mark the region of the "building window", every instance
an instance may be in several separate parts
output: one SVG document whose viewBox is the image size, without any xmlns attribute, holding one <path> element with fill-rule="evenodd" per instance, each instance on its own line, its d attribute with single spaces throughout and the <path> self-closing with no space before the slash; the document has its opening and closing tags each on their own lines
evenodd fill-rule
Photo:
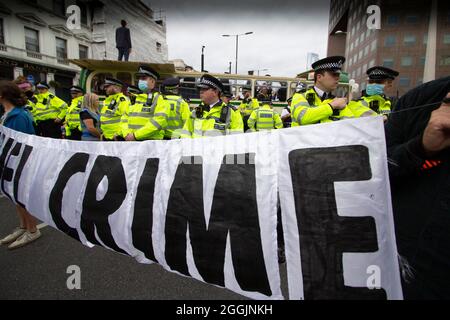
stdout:
<svg viewBox="0 0 450 320">
<path fill-rule="evenodd" d="M 156 41 L 156 46 L 157 52 L 162 52 L 162 47 L 161 43 L 157 42 Z"/>
<path fill-rule="evenodd" d="M 363 43 L 365 39 L 365 33 L 362 33 L 360 36 L 360 43 Z"/>
<path fill-rule="evenodd" d="M 363 72 L 366 72 L 368 69 L 368 65 L 366 64 L 368 63 L 364 64 L 362 68 Z"/>
<path fill-rule="evenodd" d="M 396 43 L 396 37 L 394 35 L 390 35 L 385 38 L 384 46 L 387 47 L 391 47 L 395 45 Z"/>
<path fill-rule="evenodd" d="M 361 75 L 361 68 L 360 66 L 357 70 L 357 72 L 356 77 L 360 77 Z"/>
<path fill-rule="evenodd" d="M 79 45 L 79 59 L 88 59 L 89 55 L 88 54 L 88 47 L 83 45 Z"/>
<path fill-rule="evenodd" d="M 87 25 L 88 21 L 87 16 L 88 18 L 87 9 L 86 3 L 82 2 L 78 0 L 76 1 L 76 5 L 80 8 L 80 13 L 81 15 L 80 20 L 82 24 Z"/>
<path fill-rule="evenodd" d="M 65 2 L 64 0 L 53 0 L 53 12 L 58 15 L 60 16 L 64 16 L 66 15 L 66 11 Z"/>
<path fill-rule="evenodd" d="M 410 24 L 414 24 L 418 23 L 419 19 L 417 15 L 410 15 L 406 16 L 406 23 Z"/>
<path fill-rule="evenodd" d="M 372 59 L 369 64 L 369 68 L 376 66 L 375 65 L 375 59 Z"/>
<path fill-rule="evenodd" d="M 359 37 L 357 37 L 355 41 L 355 49 L 359 44 Z"/>
<path fill-rule="evenodd" d="M 391 26 L 396 25 L 399 23 L 399 16 L 395 15 L 388 15 L 387 18 L 387 24 Z"/>
<path fill-rule="evenodd" d="M 359 51 L 358 56 L 358 60 L 361 60 L 363 56 L 363 51 L 361 51 L 363 50 Z"/>
<path fill-rule="evenodd" d="M 369 38 L 369 37 L 371 33 L 371 29 L 368 28 L 366 32 L 366 39 Z"/>
<path fill-rule="evenodd" d="M 422 56 L 420 59 L 420 65 L 422 66 L 426 65 L 425 64 L 426 59 L 425 56 Z"/>
<path fill-rule="evenodd" d="M 413 57 L 402 57 L 401 60 L 401 66 L 405 67 L 410 66 L 412 66 L 413 59 L 411 58 Z"/>
<path fill-rule="evenodd" d="M 409 77 L 403 76 L 401 78 L 400 76 L 399 82 L 399 86 L 404 87 L 409 87 L 411 82 L 411 79 Z"/>
<path fill-rule="evenodd" d="M 440 66 L 450 66 L 450 56 L 442 56 L 440 62 Z"/>
<path fill-rule="evenodd" d="M 350 51 L 354 50 L 353 49 L 353 41 L 350 45 Z"/>
<path fill-rule="evenodd" d="M 25 39 L 26 49 L 27 51 L 36 53 L 40 52 L 39 43 L 39 32 L 36 30 L 28 28 L 25 27 Z"/>
<path fill-rule="evenodd" d="M 366 46 L 364 50 L 364 57 L 368 57 L 367 56 L 369 52 L 369 46 Z"/>
<path fill-rule="evenodd" d="M 383 59 L 383 66 L 389 68 L 393 68 L 394 66 L 394 59 L 392 58 L 387 58 Z"/>
<path fill-rule="evenodd" d="M 0 19 L 0 44 L 5 44 L 4 33 L 3 19 L 1 17 Z"/>
<path fill-rule="evenodd" d="M 408 35 L 404 37 L 404 41 L 403 41 L 405 45 L 414 45 L 416 42 L 416 37 L 413 35 Z"/>
<path fill-rule="evenodd" d="M 359 30 L 361 25 L 361 21 L 359 20 L 356 26 L 356 30 Z"/>
<path fill-rule="evenodd" d="M 67 64 L 67 42 L 65 39 L 57 38 L 56 39 L 56 47 L 57 59 L 59 63 Z"/>
<path fill-rule="evenodd" d="M 446 44 L 450 44 L 450 34 L 444 34 L 444 38 L 443 43 Z"/>
</svg>

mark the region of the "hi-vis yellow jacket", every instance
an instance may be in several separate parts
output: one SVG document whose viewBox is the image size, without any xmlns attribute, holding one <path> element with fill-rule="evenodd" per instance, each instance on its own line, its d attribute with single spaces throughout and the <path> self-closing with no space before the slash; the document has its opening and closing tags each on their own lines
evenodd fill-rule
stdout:
<svg viewBox="0 0 450 320">
<path fill-rule="evenodd" d="M 36 95 L 35 96 L 37 100 L 32 110 L 32 114 L 35 121 L 39 122 L 40 121 L 52 120 L 57 119 L 64 120 L 67 112 L 67 104 L 61 99 L 49 92 L 45 93 Z"/>
<path fill-rule="evenodd" d="M 248 121 L 248 125 L 251 131 L 261 131 L 266 130 L 279 129 L 283 128 L 283 123 L 279 114 L 272 110 L 268 104 L 264 104 L 263 106 L 252 112 L 252 113 Z"/>
<path fill-rule="evenodd" d="M 127 116 L 129 107 L 129 100 L 125 97 L 123 93 L 117 93 L 106 98 L 101 109 L 100 116 L 100 120 L 101 128 L 103 135 L 106 139 L 112 140 L 116 134 L 120 133 L 121 129 L 121 119 L 123 116 Z"/>
<path fill-rule="evenodd" d="M 181 138 L 196 138 L 220 136 L 226 135 L 243 133 L 243 123 L 242 118 L 238 111 L 234 111 L 232 108 L 221 101 L 215 105 L 209 111 L 205 110 L 198 116 L 195 111 L 191 115 L 191 116 L 186 122 L 181 132 Z"/>
<path fill-rule="evenodd" d="M 312 88 L 303 93 L 296 93 L 293 97 L 291 106 L 292 110 L 292 127 L 312 124 L 330 122 L 343 119 L 354 118 L 354 115 L 351 110 L 347 107 L 341 110 L 333 110 L 330 104 L 334 98 L 326 99 L 322 101 L 313 88 Z"/>
</svg>

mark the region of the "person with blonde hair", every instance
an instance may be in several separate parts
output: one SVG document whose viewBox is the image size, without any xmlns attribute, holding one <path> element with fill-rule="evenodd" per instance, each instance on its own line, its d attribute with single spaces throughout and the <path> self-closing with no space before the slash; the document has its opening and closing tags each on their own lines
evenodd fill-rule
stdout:
<svg viewBox="0 0 450 320">
<path fill-rule="evenodd" d="M 99 102 L 99 98 L 97 94 L 91 93 L 87 93 L 84 97 L 80 112 L 80 122 L 82 130 L 82 134 L 81 141 L 100 141 L 101 133 L 100 125 Z"/>
</svg>

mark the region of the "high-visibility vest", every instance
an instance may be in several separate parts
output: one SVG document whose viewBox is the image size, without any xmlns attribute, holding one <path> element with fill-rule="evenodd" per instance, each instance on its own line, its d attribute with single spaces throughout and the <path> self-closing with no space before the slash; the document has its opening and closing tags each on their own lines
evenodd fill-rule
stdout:
<svg viewBox="0 0 450 320">
<path fill-rule="evenodd" d="M 67 111 L 67 104 L 63 100 L 48 92 L 36 95 L 37 102 L 36 102 L 33 113 L 34 118 L 37 122 L 42 121 L 57 119 L 63 120 L 65 118 Z"/>
<path fill-rule="evenodd" d="M 243 133 L 243 121 L 238 111 L 234 111 L 231 107 L 221 101 L 207 111 L 203 111 L 199 118 L 194 110 L 191 116 L 186 122 L 181 132 L 181 138 L 197 138 L 219 136 Z"/>
<path fill-rule="evenodd" d="M 125 138 L 128 134 L 133 133 L 136 140 L 162 140 L 164 137 L 164 131 L 167 126 L 167 121 L 168 115 L 167 110 L 167 106 L 161 93 L 157 92 L 154 92 L 149 94 L 141 94 L 137 96 L 135 105 L 131 106 L 128 115 L 122 119 L 122 131 L 121 135 Z"/>
<path fill-rule="evenodd" d="M 293 97 L 291 105 L 292 113 L 292 127 L 311 124 L 330 122 L 343 119 L 354 118 L 355 116 L 348 106 L 341 110 L 334 110 L 330 104 L 333 101 L 334 97 L 322 101 L 313 88 L 312 88 L 303 93 L 296 93 Z"/>
<path fill-rule="evenodd" d="M 167 104 L 168 119 L 167 120 L 167 126 L 165 130 L 165 139 L 175 138 L 179 137 L 178 131 L 182 129 L 185 123 L 189 118 L 191 114 L 190 108 L 188 103 L 180 96 L 172 95 L 166 95 L 164 97 Z"/>
<path fill-rule="evenodd" d="M 122 116 L 126 116 L 128 114 L 129 102 L 126 98 L 123 93 L 117 93 L 106 98 L 101 109 L 100 116 L 100 121 L 101 129 L 105 138 L 110 140 L 114 138 L 114 135 L 120 133 L 121 127 L 121 120 Z"/>
<path fill-rule="evenodd" d="M 80 113 L 84 98 L 83 96 L 79 96 L 81 97 L 74 98 L 71 103 L 67 111 L 66 120 L 67 125 L 66 126 L 66 136 L 70 136 L 70 130 L 72 130 L 77 129 L 81 131 L 80 117 Z"/>
<path fill-rule="evenodd" d="M 260 106 L 259 101 L 255 98 L 251 98 L 253 99 L 247 99 L 242 102 L 239 107 L 239 110 L 243 116 L 250 116 L 252 112 L 259 108 Z"/>
<path fill-rule="evenodd" d="M 252 112 L 248 121 L 248 125 L 251 131 L 259 131 L 276 129 L 280 129 L 283 127 L 283 123 L 279 114 L 275 112 L 271 109 L 269 105 L 266 104 L 258 109 Z"/>
</svg>

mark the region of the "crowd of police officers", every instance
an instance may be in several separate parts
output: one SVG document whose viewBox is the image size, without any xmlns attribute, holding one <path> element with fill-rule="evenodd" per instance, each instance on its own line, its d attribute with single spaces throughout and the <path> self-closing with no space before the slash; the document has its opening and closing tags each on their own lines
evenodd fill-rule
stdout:
<svg viewBox="0 0 450 320">
<path fill-rule="evenodd" d="M 350 101 L 346 98 L 332 96 L 332 92 L 338 87 L 341 70 L 346 58 L 339 56 L 333 56 L 315 62 L 312 66 L 314 70 L 314 86 L 298 90 L 288 101 L 289 105 L 283 112 L 282 117 L 272 109 L 270 95 L 261 91 L 256 97 L 251 97 L 251 88 L 243 87 L 243 100 L 238 108 L 229 103 L 230 96 L 225 94 L 224 85 L 220 80 L 208 74 L 203 74 L 197 86 L 200 94 L 201 104 L 192 111 L 179 92 L 180 82 L 178 78 L 170 78 L 163 81 L 160 93 L 157 89 L 157 81 L 161 78 L 157 71 L 148 66 L 140 66 L 137 75 L 139 80 L 137 86 L 127 86 L 125 95 L 125 84 L 118 79 L 106 78 L 104 85 L 107 97 L 99 110 L 95 121 L 101 135 L 99 141 L 124 141 L 167 140 L 181 138 L 198 138 L 285 128 L 321 123 L 353 118 L 382 115 L 386 120 L 391 108 L 391 102 L 385 95 L 385 90 L 391 87 L 399 72 L 380 66 L 373 67 L 367 70 L 368 82 L 367 88 L 359 100 Z M 64 137 L 74 140 L 79 140 L 86 129 L 80 116 L 86 97 L 82 88 L 74 85 L 71 89 L 72 100 L 69 106 L 61 99 L 49 92 L 49 85 L 41 82 L 36 85 L 38 94 L 27 93 L 29 99 L 27 108 L 32 114 L 38 134 L 44 137 L 59 138 Z"/>
</svg>

